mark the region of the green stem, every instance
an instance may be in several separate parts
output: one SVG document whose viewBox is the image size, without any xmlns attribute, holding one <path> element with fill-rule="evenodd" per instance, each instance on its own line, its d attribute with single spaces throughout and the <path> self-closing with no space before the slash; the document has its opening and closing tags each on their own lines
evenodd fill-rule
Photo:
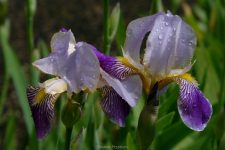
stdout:
<svg viewBox="0 0 225 150">
<path fill-rule="evenodd" d="M 31 75 L 31 80 L 34 84 L 36 78 L 35 73 L 32 68 L 33 54 L 34 46 L 33 29 L 33 25 L 35 6 L 35 0 L 26 0 L 26 28 L 27 40 L 27 44 L 28 52 L 30 60 L 30 64 L 29 71 Z"/>
<path fill-rule="evenodd" d="M 71 136 L 73 128 L 74 127 L 66 127 L 66 137 L 65 146 L 65 150 L 70 150 Z"/>
<path fill-rule="evenodd" d="M 6 98 L 9 85 L 9 75 L 7 71 L 6 70 L 5 75 L 3 80 L 3 84 L 1 88 L 2 90 L 1 89 L 0 102 L 0 116 L 2 116 L 2 112 Z"/>
<path fill-rule="evenodd" d="M 104 39 L 103 46 L 104 52 L 107 54 L 109 54 L 110 46 L 109 31 L 109 0 L 104 0 L 104 11 L 103 26 L 104 34 L 103 41 Z"/>
<path fill-rule="evenodd" d="M 26 22 L 27 28 L 26 26 L 27 38 L 27 45 L 30 58 L 33 58 L 31 57 L 34 45 L 33 34 L 33 14 L 31 6 L 32 4 L 32 0 L 26 0 Z"/>
</svg>

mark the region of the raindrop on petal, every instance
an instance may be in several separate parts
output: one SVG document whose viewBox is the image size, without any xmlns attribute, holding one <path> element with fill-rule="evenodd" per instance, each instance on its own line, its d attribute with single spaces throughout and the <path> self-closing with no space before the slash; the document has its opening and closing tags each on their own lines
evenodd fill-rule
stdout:
<svg viewBox="0 0 225 150">
<path fill-rule="evenodd" d="M 162 38 L 163 38 L 161 34 L 158 36 L 159 41 L 160 40 L 162 40 Z"/>
</svg>

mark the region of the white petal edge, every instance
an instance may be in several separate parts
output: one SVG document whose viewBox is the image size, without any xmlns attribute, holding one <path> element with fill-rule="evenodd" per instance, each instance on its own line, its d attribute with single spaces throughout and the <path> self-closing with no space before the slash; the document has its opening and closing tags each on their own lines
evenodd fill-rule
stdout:
<svg viewBox="0 0 225 150">
<path fill-rule="evenodd" d="M 109 86 L 113 87 L 113 88 L 128 104 L 132 107 L 134 107 L 139 99 L 142 93 L 142 82 L 139 76 L 138 75 L 134 75 L 127 78 L 121 81 L 117 79 L 112 77 L 103 70 L 101 68 L 100 71 L 102 76 L 106 81 L 109 85 Z"/>
</svg>

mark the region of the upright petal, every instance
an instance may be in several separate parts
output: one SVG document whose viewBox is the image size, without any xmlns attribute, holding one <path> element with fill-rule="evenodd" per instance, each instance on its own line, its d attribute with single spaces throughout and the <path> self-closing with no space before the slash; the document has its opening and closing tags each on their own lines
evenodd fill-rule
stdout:
<svg viewBox="0 0 225 150">
<path fill-rule="evenodd" d="M 30 107 L 35 125 L 36 133 L 38 138 L 40 139 L 44 137 L 49 131 L 51 127 L 51 123 L 54 115 L 54 104 L 56 100 L 57 96 L 57 95 L 46 94 L 43 89 L 39 88 L 31 87 L 31 86 L 27 88 L 27 96 Z"/>
<path fill-rule="evenodd" d="M 178 110 L 182 120 L 184 123 L 186 125 L 193 130 L 198 131 L 203 131 L 206 126 L 208 122 L 211 117 L 212 113 L 212 107 L 209 101 L 195 85 L 189 81 L 179 78 L 181 79 L 176 79 L 180 87 L 180 97 L 178 101 Z"/>
<path fill-rule="evenodd" d="M 63 30 L 64 31 L 60 31 L 54 34 L 51 41 L 51 46 L 52 52 L 48 57 L 38 60 L 33 63 L 33 65 L 43 72 L 48 74 L 57 75 L 58 75 L 61 70 L 62 67 L 64 66 L 69 55 L 75 51 L 75 39 L 71 30 L 67 31 Z"/>
<path fill-rule="evenodd" d="M 137 19 L 130 22 L 127 28 L 126 35 L 126 37 L 124 49 L 124 55 L 130 62 L 131 63 L 137 67 L 140 63 L 140 51 L 141 45 L 145 35 L 150 31 L 151 31 L 155 21 L 157 17 L 163 14 L 164 13 L 157 13 L 157 14 L 150 16 Z"/>
<path fill-rule="evenodd" d="M 97 85 L 100 75 L 100 67 L 99 62 L 94 52 L 93 51 L 93 46 L 84 42 L 78 42 L 76 45 L 76 51 L 69 56 L 68 60 L 66 60 L 66 64 L 63 69 L 61 67 L 60 77 L 64 79 L 68 84 L 68 88 L 69 92 L 75 92 L 75 93 L 86 89 L 90 91 L 94 91 L 96 89 Z"/>
<path fill-rule="evenodd" d="M 106 86 L 101 89 L 103 98 L 101 102 L 101 106 L 103 110 L 106 114 L 112 121 L 120 126 L 125 126 L 125 120 L 128 115 L 130 111 L 130 107 L 126 101 L 122 99 L 122 97 L 118 95 L 116 91 L 113 88 Z"/>
<path fill-rule="evenodd" d="M 143 62 L 145 67 L 150 74 L 154 76 L 163 77 L 167 76 L 173 69 L 182 69 L 189 65 L 191 61 L 196 44 L 196 38 L 195 34 L 190 26 L 185 23 L 180 17 L 176 15 L 172 15 L 171 13 L 166 13 L 168 14 L 161 15 L 156 18 L 154 25 L 150 34 L 147 40 L 146 46 L 146 50 Z"/>
<path fill-rule="evenodd" d="M 75 49 L 75 45 L 76 43 L 75 38 L 71 30 L 61 29 L 60 31 L 54 34 L 51 40 L 51 48 L 52 52 L 59 53 L 63 54 L 63 55 L 67 53 L 68 55 L 74 51 Z"/>
<path fill-rule="evenodd" d="M 142 82 L 139 76 L 138 75 L 134 75 L 130 76 L 123 80 L 120 80 L 111 76 L 103 70 L 101 68 L 101 74 L 104 79 L 105 79 L 109 86 L 111 86 L 122 98 L 123 99 L 132 107 L 134 107 L 139 99 L 142 93 Z"/>
</svg>

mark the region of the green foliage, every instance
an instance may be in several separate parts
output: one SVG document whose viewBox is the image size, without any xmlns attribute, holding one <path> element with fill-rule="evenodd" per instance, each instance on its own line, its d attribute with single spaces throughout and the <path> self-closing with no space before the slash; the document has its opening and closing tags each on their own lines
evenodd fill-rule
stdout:
<svg viewBox="0 0 225 150">
<path fill-rule="evenodd" d="M 200 84 L 200 88 L 213 105 L 213 116 L 205 130 L 202 132 L 195 132 L 189 129 L 182 123 L 177 111 L 177 107 L 178 89 L 176 85 L 172 85 L 160 98 L 159 112 L 155 127 L 155 132 L 152 144 L 148 149 L 157 150 L 165 149 L 184 150 L 192 149 L 197 150 L 207 149 L 212 150 L 220 149 L 221 150 L 225 149 L 225 115 L 224 111 L 225 101 L 225 50 L 224 46 L 225 40 L 225 5 L 223 1 L 219 0 L 200 0 L 189 3 L 187 1 L 171 0 L 171 3 L 164 4 L 164 1 L 159 1 L 153 0 L 149 9 L 151 14 L 161 10 L 171 10 L 172 13 L 178 14 L 183 18 L 193 27 L 198 39 L 198 44 L 195 53 L 195 63 L 191 71 Z M 8 20 L 6 14 L 7 9 L 1 3 L 0 7 L 4 7 L 4 9 L 0 9 L 0 43 L 5 69 L 2 73 L 3 81 L 0 86 L 1 90 L 0 97 L 0 130 L 4 133 L 0 141 L 3 139 L 2 145 L 4 149 L 8 150 L 17 148 L 20 143 L 17 133 L 19 127 L 16 123 L 16 112 L 10 108 L 7 117 L 3 116 L 9 95 L 9 90 L 15 90 L 23 116 L 21 119 L 25 124 L 27 131 L 23 131 L 24 136 L 29 140 L 22 146 L 26 149 L 63 149 L 65 144 L 66 134 L 66 129 L 61 120 L 61 112 L 66 103 L 64 97 L 56 103 L 56 118 L 54 121 L 53 128 L 47 137 L 40 141 L 37 141 L 34 131 L 34 126 L 26 96 L 26 87 L 28 83 L 36 84 L 40 79 L 39 73 L 30 65 L 26 65 L 39 58 L 45 56 L 49 53 L 46 41 L 40 40 L 36 47 L 34 44 L 33 27 L 33 18 L 37 8 L 35 0 L 27 0 L 26 5 L 27 45 L 29 53 L 28 60 L 31 61 L 25 64 L 21 61 L 18 54 L 18 50 L 14 49 L 9 40 L 13 33 L 10 33 L 10 22 L 13 23 L 13 20 Z M 138 104 L 131 112 L 126 121 L 126 127 L 121 129 L 110 121 L 103 113 L 99 104 L 100 96 L 97 92 L 88 95 L 85 101 L 82 105 L 82 111 L 81 118 L 73 126 L 71 145 L 71 149 L 99 149 L 106 148 L 113 149 L 113 146 L 125 146 L 127 149 L 134 150 L 138 149 L 137 142 L 136 133 L 139 117 L 143 107 L 144 103 L 143 97 Z M 126 16 L 118 3 L 110 12 L 109 0 L 104 0 L 105 4 L 104 19 L 104 42 L 103 46 L 106 53 L 110 53 L 111 44 L 115 44 L 118 49 L 114 52 L 121 56 L 123 46 L 125 39 L 127 22 Z M 144 134 L 153 134 L 150 129 Z M 135 16 L 139 17 L 140 13 Z"/>
</svg>

